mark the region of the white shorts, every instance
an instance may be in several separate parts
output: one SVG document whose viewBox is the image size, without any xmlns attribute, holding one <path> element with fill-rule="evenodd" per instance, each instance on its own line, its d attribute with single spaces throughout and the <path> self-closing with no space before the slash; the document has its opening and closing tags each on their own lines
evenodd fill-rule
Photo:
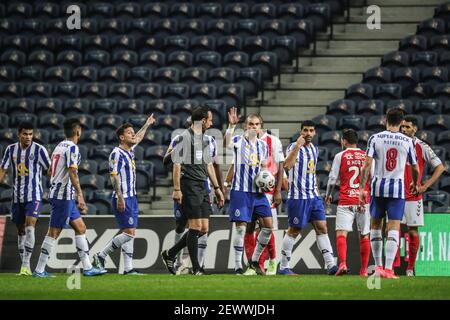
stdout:
<svg viewBox="0 0 450 320">
<path fill-rule="evenodd" d="M 278 230 L 278 216 L 277 207 L 272 207 L 273 198 L 273 194 L 270 194 L 266 193 L 266 196 L 268 200 L 271 207 L 272 216 L 273 222 L 273 230 Z"/>
<path fill-rule="evenodd" d="M 370 208 L 369 204 L 365 204 L 365 213 L 360 213 L 356 210 L 358 206 L 338 206 L 336 216 L 336 231 L 341 230 L 349 232 L 353 232 L 353 221 L 356 220 L 357 229 L 362 235 L 366 235 L 370 233 Z"/>
<path fill-rule="evenodd" d="M 419 227 L 424 226 L 424 217 L 423 200 L 420 200 L 416 201 L 406 201 L 405 204 L 405 210 L 403 218 L 401 222 L 401 223 L 411 227 Z"/>
</svg>

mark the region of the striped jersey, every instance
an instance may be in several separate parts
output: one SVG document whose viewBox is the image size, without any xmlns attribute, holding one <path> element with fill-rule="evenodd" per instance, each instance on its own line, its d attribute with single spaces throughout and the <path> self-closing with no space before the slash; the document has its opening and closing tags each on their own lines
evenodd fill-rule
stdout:
<svg viewBox="0 0 450 320">
<path fill-rule="evenodd" d="M 119 175 L 119 187 L 122 194 L 124 198 L 136 196 L 136 173 L 135 162 L 134 147 L 129 151 L 123 149 L 119 147 L 115 147 L 111 153 L 109 159 L 109 170 L 111 175 Z M 113 197 L 117 197 L 115 190 L 113 193 Z"/>
<path fill-rule="evenodd" d="M 43 190 L 41 180 L 42 182 L 42 170 L 47 171 L 50 164 L 49 156 L 45 147 L 33 141 L 30 146 L 25 149 L 21 148 L 20 143 L 16 143 L 8 146 L 5 151 L 1 164 L 1 168 L 5 170 L 10 166 L 12 167 L 13 181 L 13 203 L 23 203 L 35 201 L 41 201 Z"/>
<path fill-rule="evenodd" d="M 253 143 L 247 139 L 243 134 L 239 136 L 234 136 L 232 140 L 234 171 L 232 185 L 232 190 L 236 191 L 260 193 L 260 189 L 256 186 L 255 179 L 260 170 L 262 162 L 268 160 L 268 148 L 266 142 L 260 139 L 256 139 Z"/>
<path fill-rule="evenodd" d="M 407 161 L 413 165 L 417 164 L 417 158 L 414 140 L 399 132 L 392 132 L 387 130 L 371 136 L 368 141 L 367 156 L 373 158 L 375 163 L 373 176 L 371 182 L 371 194 L 376 197 L 405 199 L 404 172 Z"/>
<path fill-rule="evenodd" d="M 295 165 L 289 170 L 288 177 L 289 184 L 288 199 L 312 199 L 319 197 L 316 173 L 316 168 L 318 156 L 318 148 L 311 143 L 307 146 L 302 146 L 299 150 L 295 161 Z M 293 149 L 296 143 L 292 143 L 287 147 L 286 154 L 288 155 Z"/>
<path fill-rule="evenodd" d="M 75 189 L 72 184 L 69 175 L 69 168 L 73 168 L 78 169 L 81 159 L 78 146 L 70 140 L 64 140 L 58 144 L 52 154 L 51 161 L 51 185 L 49 198 L 60 200 L 74 200 L 75 196 Z"/>
<path fill-rule="evenodd" d="M 428 144 L 417 138 L 414 139 L 415 144 L 418 163 L 420 172 L 418 180 L 420 182 L 422 178 L 425 166 L 428 164 L 433 170 L 439 165 L 443 163 L 440 159 Z M 405 169 L 405 185 L 406 201 L 418 201 L 423 198 L 422 194 L 414 195 L 410 194 L 409 187 L 412 181 L 411 168 L 408 162 Z"/>
</svg>

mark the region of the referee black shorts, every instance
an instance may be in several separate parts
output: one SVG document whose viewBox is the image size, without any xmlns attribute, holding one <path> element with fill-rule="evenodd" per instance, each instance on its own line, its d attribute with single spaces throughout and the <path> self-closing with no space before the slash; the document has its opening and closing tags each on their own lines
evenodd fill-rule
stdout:
<svg viewBox="0 0 450 320">
<path fill-rule="evenodd" d="M 209 195 L 206 189 L 205 181 L 199 181 L 187 179 L 181 179 L 182 204 L 181 205 L 183 214 L 189 219 L 204 219 L 208 218 L 212 213 L 211 205 L 209 199 Z"/>
</svg>

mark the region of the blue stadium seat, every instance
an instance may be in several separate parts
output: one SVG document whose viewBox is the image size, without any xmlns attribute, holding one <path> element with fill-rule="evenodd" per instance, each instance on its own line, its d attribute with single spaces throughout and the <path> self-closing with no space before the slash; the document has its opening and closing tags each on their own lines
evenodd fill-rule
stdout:
<svg viewBox="0 0 450 320">
<path fill-rule="evenodd" d="M 149 51 L 147 51 L 141 54 L 140 57 L 140 65 L 143 66 L 153 68 L 157 68 L 165 66 L 165 62 L 166 58 L 165 54 L 159 51 L 153 50 Z"/>
<path fill-rule="evenodd" d="M 440 100 L 434 99 L 427 99 L 423 100 L 418 100 L 416 104 L 415 103 L 414 114 L 415 114 L 422 115 L 420 116 L 427 117 L 433 115 L 442 113 L 442 103 Z"/>
<path fill-rule="evenodd" d="M 144 147 L 142 148 L 147 149 L 149 147 L 157 145 L 161 145 L 163 141 L 163 135 L 160 131 L 156 130 L 147 130 L 147 131 L 143 139 L 140 143 L 139 146 Z"/>
<path fill-rule="evenodd" d="M 263 78 L 262 74 L 261 69 L 257 68 L 243 68 L 239 70 L 239 71 L 236 77 L 235 82 L 243 85 L 245 90 L 246 95 L 252 97 L 256 97 L 259 90 L 263 88 Z"/>
<path fill-rule="evenodd" d="M 194 17 L 195 13 L 195 6 L 193 3 L 183 2 L 174 2 L 176 3 L 172 3 L 169 9 L 169 17 L 179 19 L 186 19 Z"/>
<path fill-rule="evenodd" d="M 180 119 L 184 119 L 188 118 L 191 114 L 193 109 L 199 106 L 200 106 L 200 102 L 197 100 L 187 99 L 185 100 L 181 100 L 174 102 L 171 115 L 172 114 L 176 115 L 180 117 Z"/>
<path fill-rule="evenodd" d="M 200 3 L 197 7 L 197 11 L 196 16 L 200 19 L 216 19 L 221 17 L 222 15 L 222 7 L 220 3 L 215 3 L 210 2 L 206 3 Z"/>
<path fill-rule="evenodd" d="M 23 82 L 27 81 L 38 82 L 43 80 L 44 70 L 44 68 L 42 67 L 37 66 L 33 65 L 34 66 L 28 66 L 20 68 L 17 73 L 16 81 L 23 81 Z"/>
<path fill-rule="evenodd" d="M 250 13 L 250 16 L 254 19 L 262 20 L 273 19 L 276 17 L 277 11 L 275 4 L 270 3 L 266 2 L 267 3 L 259 3 L 252 5 Z"/>
<path fill-rule="evenodd" d="M 313 3 L 308 6 L 305 18 L 312 21 L 314 25 L 314 30 L 319 31 L 326 32 L 328 26 L 331 22 L 331 9 L 329 5 L 324 3 Z"/>
<path fill-rule="evenodd" d="M 63 104 L 62 100 L 54 98 L 51 98 L 47 99 L 42 99 L 37 101 L 35 112 L 38 116 L 41 116 L 45 114 L 51 113 L 55 113 L 60 114 L 62 111 Z"/>
<path fill-rule="evenodd" d="M 0 56 L 0 63 L 4 66 L 21 67 L 25 65 L 26 61 L 26 55 L 24 52 L 17 50 L 9 50 L 5 52 Z"/>
<path fill-rule="evenodd" d="M 399 47 L 399 51 L 402 51 L 407 52 L 411 54 L 416 52 L 425 51 L 427 48 L 427 38 L 423 36 L 419 35 L 411 35 L 404 38 L 400 41 Z"/>
<path fill-rule="evenodd" d="M 6 12 L 9 18 L 16 19 L 24 19 L 31 18 L 32 16 L 33 9 L 32 5 L 24 2 L 20 3 L 21 2 L 17 3 L 10 3 L 7 8 Z"/>
<path fill-rule="evenodd" d="M 330 103 L 327 107 L 327 111 L 326 114 L 334 116 L 338 121 L 342 116 L 354 114 L 355 112 L 355 103 L 353 100 L 345 99 L 340 99 Z"/>
<path fill-rule="evenodd" d="M 435 86 L 434 87 L 433 98 L 438 99 L 440 99 L 444 104 L 450 97 L 450 83 L 441 83 L 443 84 L 438 84 Z"/>
<path fill-rule="evenodd" d="M 382 131 L 386 129 L 386 116 L 384 115 L 379 115 L 375 116 L 371 116 L 368 120 L 366 125 L 366 129 L 369 130 L 376 131 L 374 132 Z"/>
<path fill-rule="evenodd" d="M 13 82 L 15 83 L 0 83 L 0 96 L 3 98 L 8 99 L 12 99 L 20 97 L 24 96 L 23 95 L 24 89 L 24 85 L 18 82 Z"/>
<path fill-rule="evenodd" d="M 112 214 L 112 203 L 111 205 L 112 197 L 112 191 L 108 190 L 96 190 L 92 192 L 92 197 L 90 201 L 91 204 L 96 206 L 98 215 L 108 215 Z"/>
<path fill-rule="evenodd" d="M 143 114 L 144 112 L 144 103 L 142 100 L 138 100 L 126 99 L 128 100 L 123 100 L 119 102 L 118 107 L 118 112 L 117 110 L 118 115 L 119 115 L 125 119 L 126 118 L 132 115 L 139 114 Z"/>
<path fill-rule="evenodd" d="M 164 18 L 168 16 L 168 8 L 166 3 L 161 2 L 157 2 L 153 3 L 151 2 L 146 4 L 143 6 L 142 15 L 146 17 L 153 20 L 153 19 L 158 18 Z"/>
<path fill-rule="evenodd" d="M 297 53 L 297 49 L 296 38 L 289 36 L 279 36 L 281 37 L 276 37 L 272 39 L 271 50 L 273 52 L 279 57 L 280 63 L 285 64 L 290 64 L 292 60 L 296 57 Z"/>
<path fill-rule="evenodd" d="M 156 118 L 157 120 L 153 128 L 151 129 L 155 130 L 159 130 L 164 134 L 168 133 L 166 132 L 171 132 L 176 129 L 181 127 L 181 120 L 178 116 L 174 115 L 162 115 L 164 116 L 159 116 Z"/>
<path fill-rule="evenodd" d="M 103 34 L 104 35 L 95 35 L 84 37 L 83 42 L 83 49 L 86 51 L 105 50 L 109 50 L 109 37 Z"/>
<path fill-rule="evenodd" d="M 78 167 L 78 170 L 79 172 L 84 174 L 85 175 L 96 175 L 98 171 L 98 164 L 96 161 L 92 160 L 84 159 L 84 161 L 83 159 Z"/>
<path fill-rule="evenodd" d="M 191 38 L 200 35 L 204 35 L 205 33 L 205 24 L 204 20 L 198 19 L 189 19 L 187 20 L 181 20 L 178 31 L 179 35 L 185 36 L 189 38 Z"/>
<path fill-rule="evenodd" d="M 412 54 L 411 57 L 411 65 L 414 66 L 422 68 L 425 67 L 429 67 L 436 66 L 437 64 L 438 58 L 438 54 L 437 52 L 429 51 L 423 51 L 421 52 L 417 52 Z"/>
<path fill-rule="evenodd" d="M 75 68 L 80 66 L 82 63 L 82 55 L 79 51 L 71 50 L 66 50 L 59 52 L 56 58 L 56 62 L 58 65 L 67 66 Z"/>
<path fill-rule="evenodd" d="M 168 36 L 164 38 L 164 42 L 163 49 L 166 54 L 169 54 L 176 51 L 187 51 L 189 47 L 189 38 L 185 36 L 182 36 L 174 35 L 172 36 Z"/>
<path fill-rule="evenodd" d="M 89 100 L 85 99 L 67 99 L 69 100 L 65 100 L 64 104 L 63 111 L 62 110 L 63 115 L 70 117 L 73 116 L 80 114 L 85 114 L 90 112 L 90 104 Z"/>
<path fill-rule="evenodd" d="M 205 68 L 193 67 L 191 68 L 183 69 L 181 73 L 180 82 L 185 83 L 191 86 L 195 84 L 204 83 L 207 81 L 207 71 Z"/>
<path fill-rule="evenodd" d="M 446 192 L 437 190 L 439 191 L 431 191 L 425 192 L 423 198 L 424 205 L 425 211 L 427 207 L 430 208 L 436 207 L 449 206 L 450 195 Z"/>
<path fill-rule="evenodd" d="M 363 130 L 357 132 L 358 136 L 358 142 L 357 146 L 363 150 L 366 150 L 368 140 L 370 137 L 374 132 L 369 130 Z"/>
<path fill-rule="evenodd" d="M 227 106 L 226 101 L 219 99 L 215 99 L 213 100 L 207 100 L 203 102 L 203 105 L 209 107 L 212 113 L 213 117 L 213 128 L 217 128 L 221 130 L 222 128 L 222 124 L 226 122 L 227 120 Z"/>
<path fill-rule="evenodd" d="M 385 110 L 386 111 L 391 108 L 399 108 L 405 110 L 406 114 L 412 114 L 413 110 L 414 102 L 413 100 L 397 99 L 395 99 L 387 102 Z"/>
<path fill-rule="evenodd" d="M 213 84 L 204 83 L 200 84 L 194 84 L 190 89 L 189 97 L 190 99 L 194 99 L 201 103 L 206 100 L 210 100 L 216 98 L 217 91 L 217 87 Z"/>
<path fill-rule="evenodd" d="M 416 137 L 421 140 L 425 142 L 430 145 L 434 145 L 436 140 L 436 135 L 434 132 L 426 130 L 421 130 L 416 133 Z"/>
<path fill-rule="evenodd" d="M 110 63 L 110 53 L 104 50 L 91 50 L 89 51 L 85 51 L 84 58 L 84 64 L 86 65 L 93 66 L 99 68 L 105 67 L 109 65 Z"/>
<path fill-rule="evenodd" d="M 259 52 L 264 51 L 268 51 L 270 48 L 270 41 L 268 37 L 257 35 L 259 36 L 250 36 L 245 38 L 243 48 L 242 50 L 246 52 L 250 55 L 253 55 Z"/>
<path fill-rule="evenodd" d="M 324 175 L 328 175 L 331 170 L 332 162 L 333 161 L 318 161 L 316 167 L 316 173 L 320 175 L 320 174 Z"/>
<path fill-rule="evenodd" d="M 427 116 L 425 123 L 425 129 L 437 132 L 441 132 L 446 130 L 450 130 L 450 115 L 432 115 L 428 117 Z"/>
<path fill-rule="evenodd" d="M 150 100 L 145 104 L 144 109 L 145 114 L 149 114 L 154 113 L 155 116 L 157 116 L 165 114 L 170 114 L 172 110 L 172 105 L 171 101 L 163 99 L 158 99 L 156 100 Z"/>
<path fill-rule="evenodd" d="M 5 82 L 12 82 L 14 81 L 16 77 L 16 73 L 18 72 L 16 68 L 11 66 L 0 66 L 0 81 Z"/>
<path fill-rule="evenodd" d="M 204 68 L 210 70 L 208 69 L 220 67 L 222 58 L 220 53 L 213 51 L 205 51 L 198 53 L 195 58 L 195 66 Z"/>
<path fill-rule="evenodd" d="M 128 2 L 124 2 L 122 3 L 118 3 L 115 7 L 115 16 L 120 19 L 132 19 L 141 17 L 141 6 L 137 3 Z"/>
<path fill-rule="evenodd" d="M 1 129 L 0 132 L 0 144 L 5 146 L 16 142 L 17 138 L 17 130 L 9 128 L 7 129 Z"/>
<path fill-rule="evenodd" d="M 421 35 L 427 38 L 431 38 L 432 36 L 441 35 L 442 35 L 446 33 L 446 29 L 445 20 L 433 18 L 421 21 L 417 27 L 417 29 L 416 34 Z"/>
<path fill-rule="evenodd" d="M 29 42 L 29 48 L 32 50 L 44 50 L 52 52 L 54 52 L 54 51 L 56 47 L 56 41 L 55 37 L 50 36 L 46 35 L 39 35 L 31 38 Z"/>
<path fill-rule="evenodd" d="M 243 85 L 237 83 L 233 83 L 231 84 L 225 84 L 220 86 L 218 91 L 217 98 L 225 101 L 227 105 L 227 107 L 236 106 L 241 106 L 245 103 L 246 99 L 245 89 Z"/>
<path fill-rule="evenodd" d="M 280 19 L 292 20 L 297 19 L 302 19 L 304 16 L 306 8 L 304 7 L 302 3 L 297 3 L 293 2 L 295 3 L 284 3 L 282 4 L 278 7 L 277 18 Z"/>
<path fill-rule="evenodd" d="M 70 35 L 66 35 L 58 37 L 57 50 L 59 51 L 70 50 L 81 51 L 83 46 L 83 43 L 82 38 L 80 35 L 68 34 Z"/>
<path fill-rule="evenodd" d="M 35 101 L 34 99 L 26 98 L 16 98 L 18 99 L 14 99 L 10 100 L 7 108 L 7 112 L 9 116 L 14 115 L 25 113 L 29 113 L 33 114 L 35 111 Z"/>
<path fill-rule="evenodd" d="M 126 82 L 131 83 L 135 85 L 139 84 L 139 83 L 152 81 L 153 72 L 151 68 L 147 67 L 140 66 L 131 68 L 126 76 Z"/>
<path fill-rule="evenodd" d="M 364 130 L 365 128 L 365 117 L 361 115 L 355 115 L 350 115 L 341 117 L 339 121 L 339 127 L 341 130 L 344 129 L 353 129 L 357 131 Z"/>
<path fill-rule="evenodd" d="M 207 34 L 211 36 L 216 37 L 224 36 L 232 34 L 232 22 L 231 20 L 223 19 L 213 19 L 215 20 L 210 20 L 207 22 L 206 29 Z"/>
<path fill-rule="evenodd" d="M 389 83 L 385 84 L 381 84 L 376 87 L 374 97 L 376 99 L 382 100 L 386 102 L 388 100 L 397 99 L 401 99 L 402 97 L 402 88 L 400 84 L 396 83 Z"/>
<path fill-rule="evenodd" d="M 90 66 L 80 66 L 82 67 L 75 68 L 72 73 L 72 81 L 80 83 L 93 82 L 99 81 L 98 76 L 98 72 L 97 68 Z"/>
<path fill-rule="evenodd" d="M 279 63 L 278 58 L 275 53 L 271 52 L 263 51 L 264 52 L 259 52 L 253 55 L 251 59 L 250 67 L 260 68 L 261 70 L 263 79 L 268 81 L 272 81 L 273 77 L 280 72 L 280 67 Z"/>
<path fill-rule="evenodd" d="M 315 123 L 315 128 L 318 135 L 320 135 L 328 131 L 334 131 L 338 128 L 336 126 L 337 122 L 336 118 L 332 115 L 320 115 L 315 117 L 311 120 Z"/>
<path fill-rule="evenodd" d="M 373 88 L 370 84 L 358 83 L 360 84 L 356 84 L 352 85 L 346 90 L 345 99 L 353 100 L 355 103 L 359 103 L 360 101 L 365 100 L 372 99 L 373 97 Z"/>
<path fill-rule="evenodd" d="M 431 85 L 434 85 L 442 83 L 447 82 L 449 81 L 447 68 L 441 67 L 428 67 L 430 68 L 425 68 L 421 70 L 421 81 Z"/>
<path fill-rule="evenodd" d="M 107 93 L 108 98 L 117 100 L 132 99 L 134 96 L 134 86 L 135 85 L 124 82 L 120 82 L 122 83 L 117 83 L 109 85 L 108 95 Z"/>
<path fill-rule="evenodd" d="M 151 99 L 157 99 L 161 98 L 162 94 L 162 89 L 160 85 L 156 83 L 143 83 L 138 85 L 135 94 L 135 98 L 138 99 L 150 100 Z"/>
<path fill-rule="evenodd" d="M 164 145 L 160 145 L 158 146 L 153 146 L 148 148 L 145 152 L 145 159 L 152 162 L 154 164 L 155 168 L 155 174 L 158 176 L 165 176 L 167 175 L 167 171 L 162 161 L 164 156 L 166 152 L 167 147 L 163 146 Z"/>
<path fill-rule="evenodd" d="M 217 43 L 216 50 L 224 55 L 230 52 L 238 51 L 242 50 L 243 43 L 243 39 L 244 38 L 233 35 L 226 35 L 228 36 L 223 36 L 218 38 Z"/>
<path fill-rule="evenodd" d="M 34 4 L 34 16 L 38 18 L 42 18 L 49 19 L 56 18 L 59 16 L 60 12 L 60 6 L 54 3 L 48 2 L 38 2 Z"/>
<path fill-rule="evenodd" d="M 135 51 L 119 49 L 119 50 L 113 52 L 112 57 L 111 63 L 117 66 L 118 67 L 131 68 L 137 65 L 138 63 L 138 55 Z"/>
<path fill-rule="evenodd" d="M 162 85 L 164 85 L 172 83 L 176 83 L 180 81 L 180 72 L 177 68 L 171 67 L 162 67 L 164 68 L 160 68 L 153 71 L 153 76 L 152 81 L 156 82 Z"/>
<path fill-rule="evenodd" d="M 436 143 L 438 145 L 445 148 L 446 150 L 450 150 L 450 131 L 446 130 L 448 131 L 444 131 L 437 134 Z"/>
<path fill-rule="evenodd" d="M 119 35 L 123 34 L 125 30 L 125 25 L 123 20 L 112 18 L 114 19 L 106 19 L 100 20 L 99 27 L 99 32 L 110 36 Z"/>
<path fill-rule="evenodd" d="M 241 3 L 230 3 L 226 4 L 224 8 L 223 17 L 229 19 L 245 19 L 249 17 L 250 10 L 248 4 L 244 2 L 239 2 Z"/>
<path fill-rule="evenodd" d="M 85 130 L 93 129 L 94 128 L 95 118 L 93 115 L 87 114 L 80 114 L 82 115 L 78 115 L 77 118 L 80 122 L 82 128 Z"/>
<path fill-rule="evenodd" d="M 337 147 L 341 147 L 341 139 L 342 135 L 340 131 L 329 131 L 323 133 L 320 138 L 320 145 L 329 149 L 331 149 Z"/>
<path fill-rule="evenodd" d="M 329 153 L 327 148 L 319 146 L 318 149 L 318 161 L 328 161 L 329 159 Z"/>
<path fill-rule="evenodd" d="M 25 96 L 31 98 L 47 98 L 51 96 L 53 91 L 53 87 L 50 83 L 42 82 L 37 82 L 35 83 L 31 83 L 25 87 Z"/>
<path fill-rule="evenodd" d="M 39 117 L 39 128 L 51 131 L 56 130 L 63 129 L 62 125 L 65 119 L 65 116 L 58 114 L 48 114 Z"/>
<path fill-rule="evenodd" d="M 445 52 L 450 50 L 450 35 L 442 35 L 438 36 L 432 36 L 430 42 L 429 46 L 429 50 L 436 52 L 439 54 L 445 53 Z"/>
<path fill-rule="evenodd" d="M 381 66 L 384 67 L 394 70 L 398 68 L 405 67 L 409 65 L 409 55 L 407 52 L 397 51 L 393 51 L 384 55 L 382 58 Z"/>
<path fill-rule="evenodd" d="M 90 112 L 94 117 L 98 117 L 105 114 L 113 113 L 117 113 L 117 101 L 113 99 L 96 99 L 98 100 L 93 100 L 91 104 Z"/>
<path fill-rule="evenodd" d="M 364 100 L 359 102 L 356 108 L 355 113 L 362 116 L 367 117 L 374 115 L 379 115 L 384 114 L 384 102 L 381 100 L 376 100 L 370 99 L 372 100 Z"/>
<path fill-rule="evenodd" d="M 173 83 L 175 84 L 171 84 L 164 86 L 164 92 L 162 96 L 162 98 L 172 101 L 174 101 L 180 99 L 187 99 L 189 95 L 189 87 L 187 84 L 181 83 Z"/>
<path fill-rule="evenodd" d="M 56 67 L 51 67 L 46 70 L 44 76 L 44 80 L 47 82 L 67 82 L 71 80 L 71 68 L 70 68 L 66 66 L 54 66 Z"/>
<path fill-rule="evenodd" d="M 259 25 L 257 20 L 253 19 L 242 19 L 238 20 L 235 20 L 233 26 L 233 34 L 239 36 L 244 37 L 248 37 L 253 36 L 258 34 Z"/>
<path fill-rule="evenodd" d="M 216 49 L 216 38 L 209 36 L 201 35 L 203 36 L 198 36 L 191 38 L 189 50 L 194 56 L 202 51 L 215 51 Z"/>
<path fill-rule="evenodd" d="M 91 148 L 95 148 L 100 145 L 102 145 L 105 143 L 106 135 L 104 131 L 100 130 L 87 130 L 83 132 L 81 136 L 80 143 L 86 145 L 86 147 Z"/>
<path fill-rule="evenodd" d="M 367 83 L 372 85 L 376 85 L 384 83 L 388 83 L 391 82 L 391 73 L 390 69 L 382 67 L 375 67 L 366 71 L 363 76 L 363 81 L 361 82 Z"/>
<path fill-rule="evenodd" d="M 110 155 L 114 148 L 114 146 L 110 145 L 98 145 L 91 149 L 90 156 L 89 154 L 89 159 L 94 160 L 98 162 L 103 161 L 108 161 Z"/>
</svg>

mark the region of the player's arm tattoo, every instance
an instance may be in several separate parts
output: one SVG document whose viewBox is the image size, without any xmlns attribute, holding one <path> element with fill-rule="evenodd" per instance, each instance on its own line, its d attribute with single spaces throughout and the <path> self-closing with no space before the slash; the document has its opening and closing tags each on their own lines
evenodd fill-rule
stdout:
<svg viewBox="0 0 450 320">
<path fill-rule="evenodd" d="M 146 123 L 147 124 L 144 124 L 142 128 L 135 134 L 136 140 L 136 145 L 140 143 L 143 139 L 147 130 L 148 129 L 150 125 Z"/>
<path fill-rule="evenodd" d="M 371 167 L 372 163 L 372 158 L 370 157 L 366 157 L 366 159 L 363 167 L 362 167 L 360 179 L 360 189 L 362 190 L 364 189 L 369 177 Z"/>
<path fill-rule="evenodd" d="M 120 189 L 119 178 L 120 177 L 116 174 L 111 174 L 110 177 L 114 191 L 116 192 L 118 198 L 122 198 L 123 196 Z"/>
<path fill-rule="evenodd" d="M 83 196 L 82 191 L 79 180 L 77 169 L 73 168 L 69 168 L 69 174 L 70 180 L 76 191 L 78 197 L 79 196 Z"/>
</svg>

